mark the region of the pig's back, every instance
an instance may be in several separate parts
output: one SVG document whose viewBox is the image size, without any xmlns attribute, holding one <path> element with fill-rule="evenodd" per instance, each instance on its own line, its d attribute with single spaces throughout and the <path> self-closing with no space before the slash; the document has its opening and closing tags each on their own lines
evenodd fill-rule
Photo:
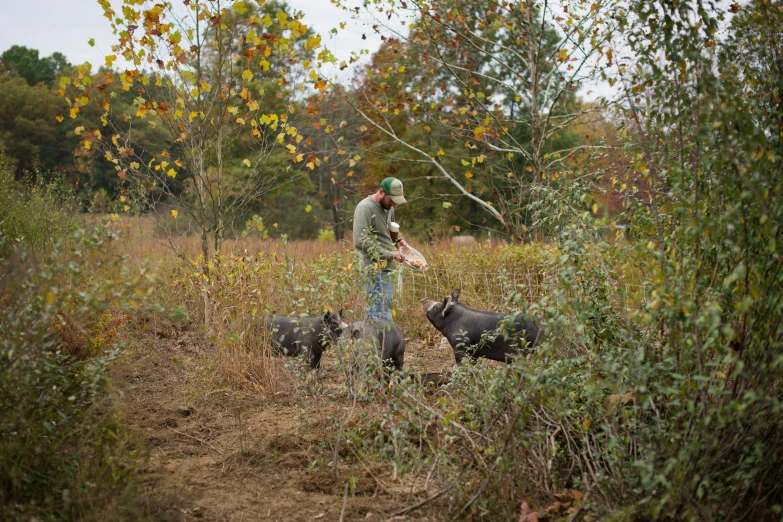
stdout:
<svg viewBox="0 0 783 522">
<path fill-rule="evenodd" d="M 308 347 L 315 342 L 322 328 L 322 323 L 319 318 L 309 317 L 283 316 L 274 316 L 271 318 L 272 340 L 274 342 L 288 348 L 298 345 L 301 347 Z"/>
</svg>

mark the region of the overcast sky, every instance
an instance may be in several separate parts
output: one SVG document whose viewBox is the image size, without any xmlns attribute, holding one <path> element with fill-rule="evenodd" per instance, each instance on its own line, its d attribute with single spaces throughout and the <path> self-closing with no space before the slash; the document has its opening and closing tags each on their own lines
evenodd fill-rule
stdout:
<svg viewBox="0 0 783 522">
<path fill-rule="evenodd" d="M 111 46 L 116 40 L 97 0 L 0 0 L 0 53 L 14 45 L 20 45 L 39 50 L 41 57 L 60 51 L 72 64 L 80 64 L 88 61 L 96 68 L 103 64 L 105 56 L 110 53 Z M 373 53 L 381 44 L 380 37 L 364 24 L 350 20 L 347 14 L 337 8 L 328 0 L 288 0 L 292 7 L 305 13 L 304 23 L 322 35 L 322 41 L 335 55 L 339 60 L 348 60 L 351 52 L 366 49 Z M 338 37 L 330 38 L 329 31 L 338 26 L 341 21 L 347 22 L 346 29 L 340 31 Z M 89 47 L 89 38 L 95 38 L 95 47 Z M 116 10 L 120 2 L 113 1 Z M 367 39 L 362 41 L 362 34 L 366 34 Z"/>
<path fill-rule="evenodd" d="M 14 45 L 20 45 L 39 50 L 41 57 L 60 51 L 73 64 L 81 64 L 88 60 L 95 70 L 104 63 L 105 56 L 109 54 L 111 46 L 117 40 L 97 0 L 0 0 L 0 53 Z M 351 19 L 348 14 L 337 8 L 328 0 L 287 0 L 290 6 L 305 13 L 304 23 L 322 35 L 322 41 L 340 61 L 349 59 L 352 51 L 369 50 L 371 54 L 380 47 L 381 40 L 368 23 Z M 604 84 L 583 85 L 582 94 L 586 99 L 594 99 L 597 95 L 611 96 L 613 91 Z M 339 74 L 340 79 L 349 79 L 354 69 L 350 67 L 340 74 L 335 67 L 326 73 L 330 75 Z M 333 37 L 328 31 L 339 27 L 340 22 L 346 22 L 346 28 Z M 91 48 L 88 42 L 91 38 L 95 38 L 95 46 Z M 112 0 L 115 9 L 119 9 L 120 1 Z M 355 5 L 360 5 L 362 0 L 355 0 Z M 393 24 L 400 30 L 401 25 Z"/>
</svg>

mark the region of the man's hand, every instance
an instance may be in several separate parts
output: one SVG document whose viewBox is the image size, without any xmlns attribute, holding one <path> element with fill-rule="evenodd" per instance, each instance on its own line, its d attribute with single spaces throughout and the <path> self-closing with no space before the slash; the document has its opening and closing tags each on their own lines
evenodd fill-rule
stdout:
<svg viewBox="0 0 783 522">
<path fill-rule="evenodd" d="M 392 255 L 395 260 L 398 261 L 404 261 L 405 257 L 404 256 L 401 252 L 397 251 L 394 251 Z"/>
<path fill-rule="evenodd" d="M 400 239 L 398 245 L 402 247 L 410 248 L 410 246 L 404 239 Z"/>
</svg>

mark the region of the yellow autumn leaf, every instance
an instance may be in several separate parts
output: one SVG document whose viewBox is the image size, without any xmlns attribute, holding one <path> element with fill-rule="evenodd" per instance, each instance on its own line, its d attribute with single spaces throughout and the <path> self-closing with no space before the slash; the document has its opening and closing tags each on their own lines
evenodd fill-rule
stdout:
<svg viewBox="0 0 783 522">
<path fill-rule="evenodd" d="M 441 156 L 445 155 L 445 152 L 441 149 L 439 149 L 437 153 L 436 152 L 437 156 Z"/>
<path fill-rule="evenodd" d="M 80 110 L 78 107 L 72 107 L 70 110 L 70 117 L 71 119 L 75 119 Z"/>
<path fill-rule="evenodd" d="M 247 167 L 249 167 L 251 166 L 251 162 L 247 159 L 245 159 L 241 162 Z"/>
<path fill-rule="evenodd" d="M 64 118 L 62 114 L 60 112 L 55 118 L 58 123 L 62 122 Z"/>
<path fill-rule="evenodd" d="M 240 117 L 236 119 L 236 122 L 240 124 L 241 125 L 245 125 L 246 122 L 245 121 L 243 118 Z"/>
<path fill-rule="evenodd" d="M 305 155 L 300 153 L 294 158 L 294 162 L 297 163 L 303 161 L 304 156 Z"/>
<path fill-rule="evenodd" d="M 591 419 L 587 418 L 582 424 L 583 430 L 587 430 L 591 424 L 592 423 Z"/>
<path fill-rule="evenodd" d="M 469 165 L 469 161 L 468 163 L 465 159 L 461 160 L 461 164 L 464 166 L 468 166 Z"/>
<path fill-rule="evenodd" d="M 310 213 L 312 209 L 311 205 L 308 204 L 305 208 L 305 212 Z"/>
<path fill-rule="evenodd" d="M 167 176 L 171 177 L 172 178 L 176 178 L 176 174 L 177 174 L 174 168 L 170 168 L 167 172 Z"/>
<path fill-rule="evenodd" d="M 595 214 L 599 213 L 598 212 L 598 206 L 595 202 L 592 206 L 592 212 Z"/>
<path fill-rule="evenodd" d="M 171 209 L 171 214 L 174 219 L 176 219 L 178 215 L 178 211 L 174 209 Z"/>
<path fill-rule="evenodd" d="M 401 66 L 398 68 L 398 72 L 403 73 L 405 72 L 406 68 L 405 66 Z"/>
<path fill-rule="evenodd" d="M 245 80 L 249 80 L 253 77 L 252 72 L 250 69 L 245 69 L 242 74 L 242 78 Z"/>
<path fill-rule="evenodd" d="M 473 177 L 473 173 L 469 171 L 465 173 L 465 177 L 469 179 Z"/>
<path fill-rule="evenodd" d="M 49 304 L 50 302 L 50 304 L 55 302 L 56 298 L 53 292 L 49 291 L 47 294 L 46 299 Z"/>
<path fill-rule="evenodd" d="M 312 170 L 314 169 L 315 165 L 313 162 L 308 162 L 305 166 Z"/>
<path fill-rule="evenodd" d="M 308 39 L 305 44 L 305 50 L 316 49 L 317 49 L 322 46 L 321 45 L 321 37 L 319 34 Z"/>
</svg>

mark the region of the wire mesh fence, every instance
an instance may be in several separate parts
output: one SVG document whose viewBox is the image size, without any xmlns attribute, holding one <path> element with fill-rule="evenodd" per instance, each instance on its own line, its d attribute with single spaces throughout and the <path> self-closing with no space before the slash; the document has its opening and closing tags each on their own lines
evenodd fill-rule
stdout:
<svg viewBox="0 0 783 522">
<path fill-rule="evenodd" d="M 544 294 L 547 284 L 551 283 L 551 277 L 544 271 L 513 272 L 504 270 L 493 272 L 456 272 L 439 269 L 430 269 L 424 272 L 404 270 L 397 286 L 398 299 L 405 304 L 418 304 L 422 298 L 440 300 L 457 288 L 461 289 L 462 299 L 473 306 L 495 311 L 511 310 L 515 307 L 509 303 L 512 293 L 520 294 L 522 304 L 536 301 Z"/>
<path fill-rule="evenodd" d="M 397 281 L 397 300 L 400 307 L 418 306 L 422 298 L 440 300 L 457 288 L 461 289 L 461 300 L 472 307 L 493 311 L 511 311 L 538 301 L 559 284 L 556 274 L 542 270 L 517 271 L 499 270 L 494 272 L 480 271 L 457 272 L 432 268 L 424 272 L 404 270 Z M 646 286 L 618 281 L 614 285 L 614 294 L 608 297 L 627 312 L 634 309 L 647 300 L 648 292 Z"/>
</svg>

